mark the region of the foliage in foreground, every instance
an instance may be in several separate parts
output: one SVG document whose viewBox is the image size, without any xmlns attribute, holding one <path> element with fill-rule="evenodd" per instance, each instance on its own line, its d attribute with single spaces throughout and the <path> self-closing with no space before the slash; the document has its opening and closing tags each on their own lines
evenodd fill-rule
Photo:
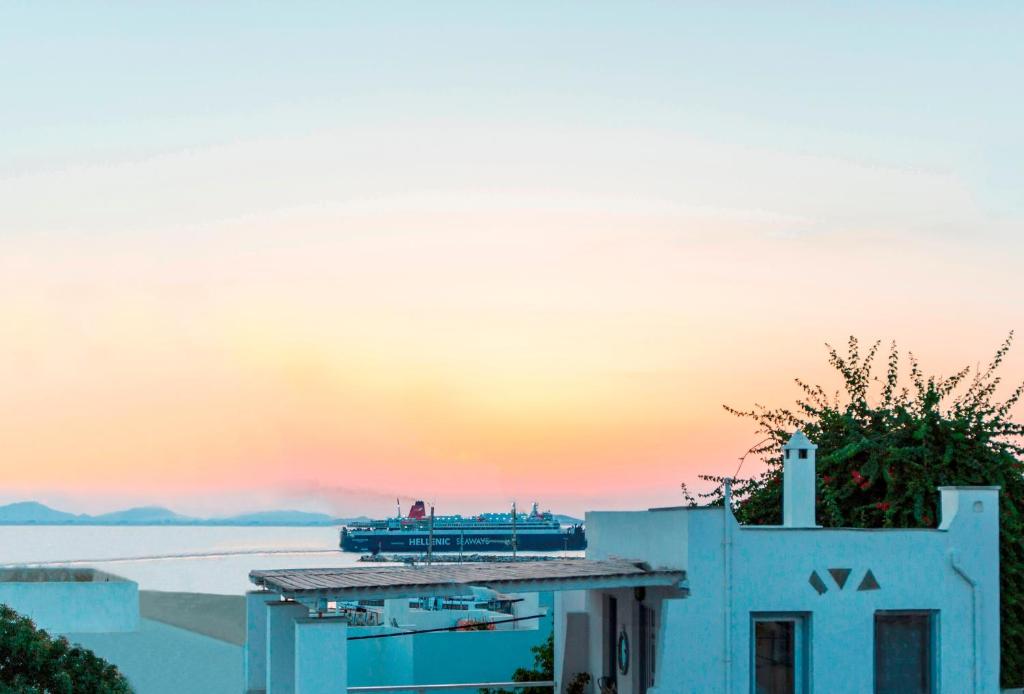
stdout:
<svg viewBox="0 0 1024 694">
<path fill-rule="evenodd" d="M 842 378 L 843 392 L 830 397 L 822 387 L 796 380 L 804 394 L 793 409 L 757 407 L 746 412 L 726 407 L 733 414 L 753 420 L 763 441 L 750 450 L 766 462 L 766 471 L 750 479 L 738 480 L 732 489 L 736 518 L 744 524 L 777 524 L 781 522 L 781 447 L 796 429 L 801 429 L 817 446 L 818 523 L 827 527 L 937 527 L 940 485 L 1000 485 L 1001 674 L 1004 687 L 1024 685 L 1024 518 L 1021 513 L 1024 496 L 1024 464 L 1021 460 L 1024 425 L 1013 420 L 1012 411 L 1024 392 L 1024 385 L 1019 386 L 1002 402 L 994 397 L 1001 380 L 997 372 L 1012 344 L 1012 332 L 985 369 L 966 368 L 946 378 L 924 376 L 913 354 L 908 354 L 909 371 L 905 388 L 900 377 L 901 354 L 893 343 L 882 381 L 871 370 L 880 343 L 874 343 L 862 358 L 857 338 L 850 338 L 846 357 L 829 346 L 829 361 Z M 699 496 L 721 505 L 723 477 L 704 477 L 719 484 L 714 491 Z M 687 494 L 692 505 L 698 501 Z"/>
<path fill-rule="evenodd" d="M 532 682 L 551 681 L 554 677 L 554 645 L 552 632 L 543 643 L 531 647 L 534 657 L 534 669 L 519 668 L 513 673 L 512 682 Z M 551 694 L 550 687 L 528 687 L 517 690 L 523 694 Z M 481 694 L 515 694 L 509 690 L 484 688 L 480 690 Z"/>
<path fill-rule="evenodd" d="M 534 669 L 519 668 L 513 673 L 512 682 L 531 682 L 552 681 L 554 677 L 554 645 L 552 632 L 544 643 L 531 647 L 534 657 Z M 582 694 L 592 679 L 588 673 L 577 673 L 567 684 L 566 691 L 570 694 Z M 527 687 L 516 691 L 526 694 L 550 694 L 550 687 Z M 482 688 L 480 694 L 516 694 L 508 690 Z"/>
<path fill-rule="evenodd" d="M 0 694 L 17 693 L 24 694 L 128 694 L 132 691 L 126 680 L 115 667 L 95 655 L 92 651 L 72 645 L 63 637 L 53 638 L 46 631 L 36 628 L 31 620 L 20 615 L 6 605 L 0 604 Z"/>
</svg>

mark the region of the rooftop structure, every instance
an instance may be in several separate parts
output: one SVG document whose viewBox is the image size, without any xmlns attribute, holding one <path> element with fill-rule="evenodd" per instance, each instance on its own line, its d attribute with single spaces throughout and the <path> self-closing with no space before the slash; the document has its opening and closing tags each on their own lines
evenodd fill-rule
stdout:
<svg viewBox="0 0 1024 694">
<path fill-rule="evenodd" d="M 529 666 L 532 657 L 529 648 L 551 631 L 550 592 L 607 589 L 647 590 L 653 593 L 678 596 L 685 593 L 685 572 L 675 569 L 653 569 L 641 562 L 610 558 L 599 560 L 573 559 L 527 562 L 251 571 L 249 579 L 263 590 L 247 594 L 247 637 L 245 655 L 245 678 L 248 691 L 343 692 L 348 687 L 366 680 L 368 667 L 373 671 L 370 683 L 391 686 L 505 680 L 516 667 Z M 396 625 L 359 628 L 326 609 L 331 602 L 359 600 L 386 600 L 465 595 L 481 590 L 547 596 L 524 603 L 535 607 L 513 621 L 529 621 L 532 630 L 458 631 L 426 629 L 432 633 L 405 630 Z M 517 653 L 523 659 L 515 666 L 508 657 Z"/>
<path fill-rule="evenodd" d="M 993 693 L 999 692 L 999 489 L 994 487 L 947 487 L 939 488 L 940 522 L 937 528 L 828 529 L 816 525 L 816 446 L 798 431 L 783 448 L 783 525 L 739 525 L 729 506 L 587 513 L 588 560 L 627 556 L 657 568 L 685 571 L 688 589 L 683 596 L 617 589 L 556 594 L 555 678 L 561 688 L 578 672 L 590 673 L 602 688 L 625 694 L 700 692 L 779 694 L 837 693 L 934 694 L 938 692 Z"/>
<path fill-rule="evenodd" d="M 524 562 L 373 567 L 355 567 L 250 571 L 250 579 L 257 585 L 299 602 L 318 599 L 343 600 L 422 596 L 448 596 L 465 594 L 468 587 L 483 587 L 509 592 L 531 592 L 605 587 L 610 588 L 628 586 L 678 586 L 685 576 L 681 570 L 654 570 L 640 562 L 611 559 L 599 561 L 574 559 L 538 562 Z"/>
<path fill-rule="evenodd" d="M 935 529 L 870 529 L 823 528 L 817 525 L 816 445 L 798 431 L 783 448 L 783 524 L 740 526 L 729 506 L 587 513 L 587 559 L 542 562 L 252 571 L 249 578 L 262 589 L 247 597 L 246 683 L 250 690 L 319 692 L 370 691 L 352 679 L 355 668 L 374 663 L 386 688 L 435 684 L 415 664 L 421 659 L 464 665 L 500 657 L 515 632 L 449 632 L 436 641 L 350 636 L 349 623 L 323 609 L 329 601 L 458 595 L 481 588 L 510 593 L 553 592 L 555 688 L 560 694 L 579 672 L 593 677 L 593 690 L 630 694 L 702 692 L 777 694 L 833 693 L 930 694 L 945 692 L 997 693 L 999 680 L 999 489 L 991 487 L 946 487 L 939 489 L 941 520 Z M 374 644 L 356 651 L 347 643 Z"/>
<path fill-rule="evenodd" d="M 816 446 L 798 429 L 783 448 L 783 525 L 787 527 L 816 527 Z"/>
<path fill-rule="evenodd" d="M 25 568 L 0 569 L 0 603 L 6 604 L 19 613 L 32 619 L 39 627 L 58 634 L 76 632 L 85 633 L 134 631 L 138 626 L 138 587 L 136 583 L 115 575 L 89 568 Z"/>
</svg>

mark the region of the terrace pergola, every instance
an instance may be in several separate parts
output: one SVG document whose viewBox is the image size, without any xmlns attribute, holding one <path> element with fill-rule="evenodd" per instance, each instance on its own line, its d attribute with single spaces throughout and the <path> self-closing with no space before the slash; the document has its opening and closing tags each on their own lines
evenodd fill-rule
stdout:
<svg viewBox="0 0 1024 694">
<path fill-rule="evenodd" d="M 658 588 L 677 595 L 685 595 L 685 571 L 652 568 L 640 562 L 618 559 L 599 560 L 562 559 L 545 561 L 308 569 L 259 570 L 250 572 L 250 580 L 262 590 L 247 594 L 246 686 L 249 692 L 293 692 L 305 694 L 339 694 L 347 691 L 348 620 L 324 613 L 327 602 L 466 595 L 475 587 L 506 593 L 522 593 L 633 588 Z M 390 687 L 358 687 L 351 691 L 378 691 L 408 689 L 435 689 L 439 686 L 397 685 Z M 464 683 L 453 686 L 467 688 L 479 683 Z"/>
</svg>

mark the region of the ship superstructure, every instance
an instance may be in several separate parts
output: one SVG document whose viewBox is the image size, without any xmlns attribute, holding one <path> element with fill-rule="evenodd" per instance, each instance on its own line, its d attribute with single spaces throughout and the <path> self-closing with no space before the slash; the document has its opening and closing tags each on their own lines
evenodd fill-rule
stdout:
<svg viewBox="0 0 1024 694">
<path fill-rule="evenodd" d="M 585 549 L 586 542 L 583 524 L 564 525 L 548 511 L 540 512 L 535 502 L 530 513 L 486 513 L 473 516 L 452 515 L 448 516 L 429 516 L 424 501 L 415 501 L 407 516 L 402 516 L 400 510 L 395 517 L 367 522 L 342 529 L 340 545 L 343 551 L 368 553 L 397 552 L 435 553 L 509 551 L 564 551 Z"/>
</svg>

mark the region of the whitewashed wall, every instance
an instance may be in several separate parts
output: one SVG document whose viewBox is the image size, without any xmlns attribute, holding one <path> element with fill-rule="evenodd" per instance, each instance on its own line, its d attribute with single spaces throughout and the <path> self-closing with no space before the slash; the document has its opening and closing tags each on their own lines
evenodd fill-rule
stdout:
<svg viewBox="0 0 1024 694">
<path fill-rule="evenodd" d="M 850 530 L 742 527 L 722 509 L 587 514 L 588 558 L 626 557 L 686 570 L 690 596 L 683 599 L 660 599 L 656 591 L 648 591 L 643 603 L 657 610 L 659 643 L 655 684 L 656 692 L 751 692 L 751 615 L 756 612 L 806 612 L 810 630 L 809 673 L 811 691 L 856 694 L 873 690 L 874 617 L 877 610 L 935 610 L 938 614 L 938 692 L 999 692 L 998 491 L 968 488 L 944 492 L 942 530 Z M 604 604 L 608 594 L 618 597 L 618 624 L 627 626 L 631 644 L 638 644 L 637 621 L 639 603 L 631 590 L 587 592 L 585 607 L 589 620 L 589 665 L 595 678 L 603 673 L 605 660 Z M 632 694 L 637 683 L 635 665 L 627 677 L 619 677 L 618 692 Z M 844 568 L 852 570 L 843 590 L 832 579 L 829 568 Z M 879 583 L 879 590 L 857 591 L 869 568 Z M 829 589 L 822 595 L 807 580 L 815 570 Z M 564 603 L 555 618 L 564 624 L 567 612 L 580 607 Z M 954 560 L 977 585 L 975 590 L 953 567 Z M 565 643 L 556 643 L 556 662 L 565 657 Z M 732 564 L 726 573 L 726 551 Z"/>
<path fill-rule="evenodd" d="M 93 580 L 85 581 L 63 580 L 37 580 L 29 581 L 7 580 L 0 574 L 0 603 L 6 604 L 19 613 L 32 619 L 37 626 L 55 634 L 74 633 L 94 633 L 136 631 L 139 623 L 138 587 L 137 583 L 96 571 Z M 61 570 L 45 570 L 58 578 Z"/>
</svg>

